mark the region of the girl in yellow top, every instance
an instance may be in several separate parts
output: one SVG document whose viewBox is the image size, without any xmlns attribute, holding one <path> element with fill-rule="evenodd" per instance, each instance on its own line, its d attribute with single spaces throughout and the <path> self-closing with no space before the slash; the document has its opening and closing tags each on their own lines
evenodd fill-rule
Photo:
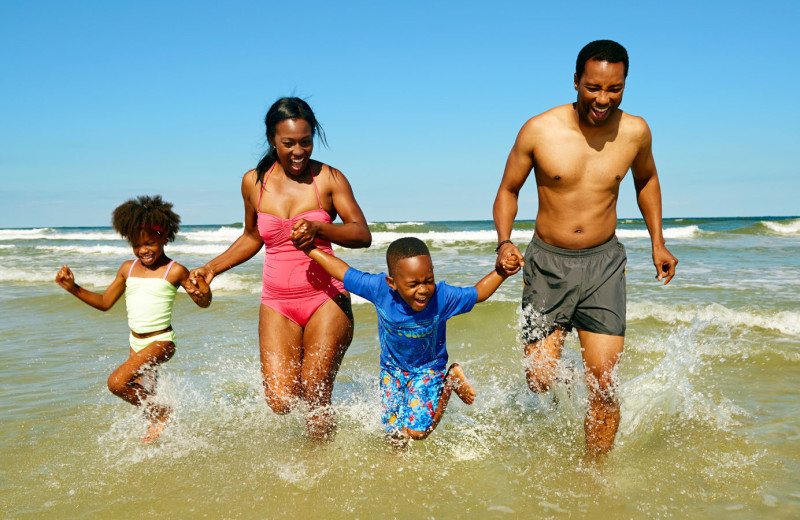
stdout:
<svg viewBox="0 0 800 520">
<path fill-rule="evenodd" d="M 163 432 L 172 409 L 152 402 L 148 399 L 155 394 L 155 368 L 173 357 L 176 345 L 175 334 L 171 326 L 172 308 L 178 285 L 186 286 L 190 283 L 188 269 L 165 256 L 164 245 L 174 239 L 179 227 L 180 217 L 172 211 L 172 204 L 162 201 L 160 195 L 142 196 L 129 200 L 114 210 L 112 218 L 113 228 L 132 245 L 135 259 L 124 262 L 110 286 L 101 294 L 86 290 L 75 283 L 73 274 L 66 265 L 62 266 L 55 279 L 60 286 L 84 302 L 102 311 L 110 309 L 124 292 L 130 330 L 130 357 L 112 373 L 108 380 L 108 387 L 111 392 L 133 405 L 142 406 L 149 425 L 142 442 L 150 443 Z M 200 288 L 199 294 L 194 286 L 190 296 L 198 306 L 205 308 L 210 305 L 212 296 L 209 287 L 201 277 L 196 282 Z"/>
</svg>

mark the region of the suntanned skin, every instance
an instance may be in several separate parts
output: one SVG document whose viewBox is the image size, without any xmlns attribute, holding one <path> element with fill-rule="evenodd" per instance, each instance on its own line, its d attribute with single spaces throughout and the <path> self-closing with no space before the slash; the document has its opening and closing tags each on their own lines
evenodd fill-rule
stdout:
<svg viewBox="0 0 800 520">
<path fill-rule="evenodd" d="M 523 125 L 508 158 L 493 210 L 499 243 L 509 240 L 518 207 L 518 194 L 532 170 L 535 176 L 539 203 L 534 235 L 545 242 L 564 249 L 585 249 L 603 244 L 614 236 L 617 222 L 616 208 L 620 185 L 629 169 L 632 173 L 639 207 L 651 237 L 653 259 L 658 279 L 667 284 L 674 277 L 677 260 L 666 248 L 662 230 L 661 192 L 652 151 L 652 136 L 644 119 L 619 111 L 625 85 L 624 64 L 588 59 L 582 78 L 574 77 L 574 86 L 578 94 L 576 103 L 556 107 L 532 118 Z M 585 424 L 587 447 L 592 454 L 602 454 L 610 449 L 619 424 L 619 407 L 613 394 L 613 373 L 623 349 L 624 337 L 599 334 L 578 330 L 590 390 L 589 407 Z M 527 378 L 533 392 L 545 392 L 552 383 L 566 332 L 559 328 L 548 337 L 525 348 Z M 523 255 L 513 243 L 505 243 L 498 250 L 497 268 L 517 263 L 517 271 L 523 264 Z"/>
<path fill-rule="evenodd" d="M 269 176 L 258 208 L 259 194 L 263 185 L 257 181 L 256 170 L 250 170 L 244 174 L 241 185 L 245 213 L 243 234 L 223 253 L 202 267 L 191 271 L 192 279 L 202 277 L 208 284 L 216 276 L 252 258 L 264 245 L 257 228 L 258 211 L 282 218 L 290 218 L 319 207 L 311 176 L 315 179 L 322 207 L 333 219 L 338 214 L 343 224 L 331 224 L 300 219 L 294 225 L 292 237 L 307 247 L 318 237 L 346 247 L 369 247 L 371 235 L 365 218 L 344 175 L 339 171 L 310 158 L 313 147 L 312 127 L 303 119 L 289 119 L 277 123 L 273 145 L 278 153 L 278 160 Z M 263 383 L 267 403 L 275 413 L 286 414 L 302 399 L 311 407 L 306 429 L 311 437 L 322 438 L 335 427 L 329 405 L 335 377 L 344 355 L 352 340 L 353 326 L 349 295 L 343 292 L 339 297 L 324 303 L 313 315 L 303 329 L 280 313 L 264 305 L 260 306 L 258 326 Z"/>
<path fill-rule="evenodd" d="M 110 391 L 132 405 L 143 406 L 149 425 L 142 442 L 147 443 L 153 442 L 163 431 L 171 413 L 171 408 L 148 402 L 148 398 L 154 396 L 156 380 L 156 367 L 170 359 L 175 354 L 175 344 L 170 341 L 155 341 L 139 352 L 129 349 L 129 358 L 109 376 L 107 384 Z M 132 259 L 123 263 L 109 287 L 101 294 L 87 290 L 76 283 L 72 272 L 65 264 L 58 272 L 55 280 L 57 284 L 85 303 L 104 312 L 112 308 L 125 291 L 127 275 L 145 278 L 162 278 L 171 260 L 164 254 L 165 238 L 161 235 L 143 230 L 132 245 L 134 254 L 139 260 L 131 272 Z M 199 307 L 206 308 L 211 304 L 212 296 L 209 286 L 201 280 L 195 285 L 189 283 L 189 272 L 182 264 L 174 263 L 167 276 L 167 281 L 177 286 L 182 286 Z M 171 330 L 171 326 L 164 330 L 141 334 L 131 331 L 134 337 L 141 339 L 158 335 Z"/>
<path fill-rule="evenodd" d="M 415 311 L 419 312 L 426 308 L 435 290 L 435 283 L 431 256 L 422 255 L 398 260 L 386 278 L 388 285 L 398 293 L 405 303 Z M 459 364 L 453 362 L 446 372 L 445 380 L 431 425 L 422 432 L 404 427 L 402 431 L 403 439 L 390 439 L 393 442 L 400 441 L 398 445 L 401 446 L 404 439 L 423 440 L 437 427 L 445 411 L 453 391 L 466 405 L 472 405 L 477 394 Z M 342 282 L 349 267 L 347 263 L 320 250 L 309 246 L 303 249 L 307 255 L 321 265 L 332 276 Z M 495 270 L 488 274 L 475 284 L 478 293 L 476 303 L 486 301 L 499 287 L 508 276 L 505 270 Z M 299 242 L 295 241 L 295 245 L 299 247 Z"/>
</svg>

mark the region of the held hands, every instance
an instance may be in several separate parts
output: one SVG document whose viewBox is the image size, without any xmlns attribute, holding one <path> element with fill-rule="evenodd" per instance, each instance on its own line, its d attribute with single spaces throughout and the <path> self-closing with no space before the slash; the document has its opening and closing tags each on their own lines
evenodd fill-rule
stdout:
<svg viewBox="0 0 800 520">
<path fill-rule="evenodd" d="M 671 254 L 664 246 L 657 247 L 659 248 L 653 247 L 653 259 L 657 272 L 656 278 L 660 281 L 665 278 L 664 285 L 668 284 L 675 275 L 676 267 L 678 263 L 678 259 Z"/>
<path fill-rule="evenodd" d="M 62 265 L 56 276 L 55 281 L 57 284 L 69 292 L 73 292 L 77 287 L 75 283 L 74 276 L 70 269 L 66 265 Z"/>
<path fill-rule="evenodd" d="M 523 256 L 518 248 L 512 243 L 509 242 L 502 245 L 498 251 L 498 254 L 495 267 L 499 274 L 507 276 L 510 276 L 517 273 L 524 264 Z"/>
<path fill-rule="evenodd" d="M 293 226 L 290 238 L 294 246 L 298 249 L 307 253 L 315 248 L 315 238 L 319 230 L 319 223 L 312 221 L 308 221 L 304 219 L 299 219 Z"/>
<path fill-rule="evenodd" d="M 189 282 L 184 289 L 191 295 L 202 297 L 206 296 L 210 291 L 210 284 L 215 276 L 214 271 L 205 266 L 191 270 L 189 274 Z"/>
</svg>

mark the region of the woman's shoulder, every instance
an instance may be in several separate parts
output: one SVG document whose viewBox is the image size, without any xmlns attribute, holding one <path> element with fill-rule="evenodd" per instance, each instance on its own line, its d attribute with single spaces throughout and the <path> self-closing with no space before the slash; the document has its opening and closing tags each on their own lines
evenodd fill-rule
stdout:
<svg viewBox="0 0 800 520">
<path fill-rule="evenodd" d="M 332 184 L 337 184 L 343 181 L 347 182 L 345 175 L 338 169 L 330 165 L 318 161 L 314 161 L 313 171 L 318 171 L 316 177 L 318 181 L 328 182 Z"/>
</svg>

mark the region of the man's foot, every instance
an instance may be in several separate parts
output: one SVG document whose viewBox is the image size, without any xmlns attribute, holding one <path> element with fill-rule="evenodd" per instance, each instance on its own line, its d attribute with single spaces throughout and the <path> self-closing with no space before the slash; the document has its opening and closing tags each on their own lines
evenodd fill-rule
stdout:
<svg viewBox="0 0 800 520">
<path fill-rule="evenodd" d="M 469 405 L 473 404 L 476 393 L 473 387 L 467 378 L 462 368 L 457 363 L 453 363 L 448 370 L 447 383 L 452 385 L 452 387 L 456 394 L 465 404 Z"/>
<path fill-rule="evenodd" d="M 144 436 L 142 437 L 141 442 L 145 444 L 149 444 L 156 440 L 163 432 L 166 426 L 172 411 L 170 407 L 159 407 L 159 408 L 146 412 L 146 416 L 148 416 L 150 423 Z"/>
</svg>

